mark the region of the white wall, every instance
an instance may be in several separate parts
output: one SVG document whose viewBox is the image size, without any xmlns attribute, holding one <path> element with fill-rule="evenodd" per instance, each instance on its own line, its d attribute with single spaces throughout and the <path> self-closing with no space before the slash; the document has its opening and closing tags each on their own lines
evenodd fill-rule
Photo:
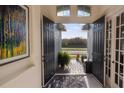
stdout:
<svg viewBox="0 0 124 93">
<path fill-rule="evenodd" d="M 40 39 L 41 41 L 40 32 L 40 15 L 41 9 L 40 11 L 40 6 L 29 6 L 29 19 L 30 17 L 29 24 L 30 41 L 31 52 L 30 57 L 13 63 L 6 65 L 0 67 L 0 87 L 41 87 L 41 43 Z"/>
<path fill-rule="evenodd" d="M 28 58 L 6 65 L 0 67 L 0 87 L 29 87 L 27 88 L 33 87 L 31 88 L 41 87 L 41 69 L 42 69 L 41 62 L 41 32 L 42 28 L 41 27 L 42 15 L 44 15 L 50 18 L 50 19 L 54 19 L 53 18 L 50 13 L 46 6 L 36 6 L 32 5 L 34 6 L 28 6 L 29 8 L 29 25 L 30 41 L 30 55 L 32 55 Z"/>
</svg>

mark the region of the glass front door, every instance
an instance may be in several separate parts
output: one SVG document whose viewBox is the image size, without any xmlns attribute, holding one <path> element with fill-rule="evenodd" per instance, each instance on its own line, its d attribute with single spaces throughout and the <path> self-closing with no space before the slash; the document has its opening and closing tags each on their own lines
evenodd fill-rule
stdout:
<svg viewBox="0 0 124 93">
<path fill-rule="evenodd" d="M 114 77 L 114 83 L 115 85 L 113 86 L 122 88 L 123 86 L 123 76 L 124 68 L 123 70 L 124 66 L 124 13 L 122 13 L 116 16 L 115 26 L 116 28 L 115 27 L 116 36 L 115 34 L 116 38 L 115 43 L 115 51 L 114 49 L 115 55 L 115 61 L 114 59 L 115 63 L 114 61 L 115 66 Z"/>
<path fill-rule="evenodd" d="M 106 22 L 105 39 L 105 62 L 104 67 L 105 71 L 104 75 L 105 73 L 105 86 L 110 87 L 117 87 L 121 88 L 124 87 L 123 82 L 124 84 L 124 12 L 120 12 L 122 13 L 117 13 L 113 15 L 110 17 L 111 16 L 107 17 L 106 18 Z"/>
</svg>

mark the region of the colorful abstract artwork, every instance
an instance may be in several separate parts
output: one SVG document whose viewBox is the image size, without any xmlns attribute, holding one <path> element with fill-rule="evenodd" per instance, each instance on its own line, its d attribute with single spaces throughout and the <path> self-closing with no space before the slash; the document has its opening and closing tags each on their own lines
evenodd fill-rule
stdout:
<svg viewBox="0 0 124 93">
<path fill-rule="evenodd" d="M 26 6 L 12 5 L 0 5 L 0 65 L 3 64 L 4 64 L 23 58 L 29 56 L 29 52 L 28 37 L 28 8 Z"/>
</svg>

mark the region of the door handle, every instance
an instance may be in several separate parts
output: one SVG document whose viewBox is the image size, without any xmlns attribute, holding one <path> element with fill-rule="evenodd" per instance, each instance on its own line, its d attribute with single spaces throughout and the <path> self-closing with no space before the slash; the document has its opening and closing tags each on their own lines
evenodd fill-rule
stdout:
<svg viewBox="0 0 124 93">
<path fill-rule="evenodd" d="M 43 59 L 45 56 L 42 56 Z"/>
<path fill-rule="evenodd" d="M 112 63 L 115 63 L 113 60 Z"/>
</svg>

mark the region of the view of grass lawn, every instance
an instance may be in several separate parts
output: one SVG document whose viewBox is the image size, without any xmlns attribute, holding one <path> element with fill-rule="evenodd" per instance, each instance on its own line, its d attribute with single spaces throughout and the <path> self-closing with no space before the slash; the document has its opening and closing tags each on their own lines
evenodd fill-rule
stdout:
<svg viewBox="0 0 124 93">
<path fill-rule="evenodd" d="M 87 48 L 62 48 L 62 51 L 87 51 Z"/>
<path fill-rule="evenodd" d="M 69 54 L 71 58 L 76 58 L 77 54 L 79 54 L 81 58 L 82 55 L 87 55 L 87 48 L 62 48 L 62 51 L 68 53 Z"/>
<path fill-rule="evenodd" d="M 68 53 L 69 54 L 71 58 L 76 58 L 78 54 L 80 58 L 83 54 L 83 56 L 87 56 L 87 31 L 83 30 L 82 29 L 83 25 L 86 25 L 84 24 L 64 24 L 64 25 L 66 29 L 66 31 L 63 31 L 62 34 L 62 47 L 61 51 L 64 52 Z"/>
</svg>

